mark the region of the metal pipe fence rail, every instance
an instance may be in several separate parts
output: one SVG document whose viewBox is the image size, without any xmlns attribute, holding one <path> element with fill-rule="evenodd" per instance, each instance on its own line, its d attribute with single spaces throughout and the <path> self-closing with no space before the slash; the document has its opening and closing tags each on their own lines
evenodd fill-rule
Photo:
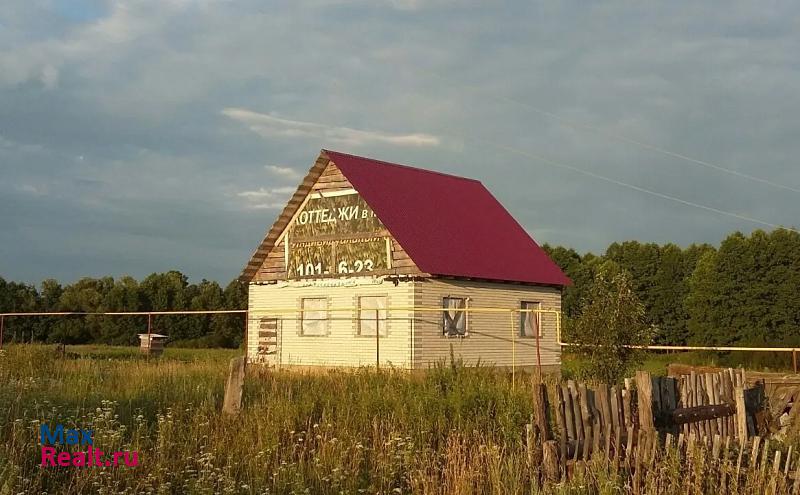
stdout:
<svg viewBox="0 0 800 495">
<path fill-rule="evenodd" d="M 147 330 L 148 335 L 152 332 L 152 316 L 184 315 L 243 314 L 248 323 L 254 320 L 253 316 L 270 314 L 277 315 L 298 314 L 301 318 L 303 313 L 313 311 L 296 308 L 272 308 L 255 311 L 245 309 L 235 310 L 187 310 L 165 311 L 128 311 L 94 312 L 69 311 L 61 312 L 8 312 L 0 313 L 0 349 L 3 349 L 6 319 L 20 317 L 112 316 L 147 316 Z M 409 311 L 417 313 L 442 313 L 446 311 L 473 313 L 505 313 L 509 315 L 510 338 L 512 355 L 512 362 L 515 362 L 516 346 L 521 345 L 518 339 L 515 315 L 534 313 L 541 315 L 553 315 L 556 322 L 556 337 L 557 345 L 563 348 L 577 346 L 577 343 L 563 342 L 561 338 L 562 326 L 562 316 L 560 310 L 550 309 L 489 308 L 476 307 L 455 308 L 412 306 L 394 306 L 385 308 L 385 312 L 398 311 Z M 713 346 L 659 345 L 651 345 L 643 346 L 631 345 L 625 347 L 656 351 L 699 351 L 722 352 L 764 352 L 791 353 L 794 372 L 798 373 L 798 354 L 800 347 L 771 347 Z M 328 308 L 327 313 L 346 312 L 356 315 L 361 308 L 348 307 L 344 308 Z M 380 345 L 380 332 L 376 332 L 376 348 Z M 539 337 L 536 333 L 537 353 L 539 353 Z M 537 355 L 537 363 L 541 368 L 541 356 Z M 247 324 L 245 324 L 245 344 L 247 337 Z M 473 330 L 472 333 L 480 333 Z"/>
<path fill-rule="evenodd" d="M 540 309 L 502 308 L 477 307 L 455 308 L 415 306 L 389 306 L 379 311 L 385 311 L 386 317 L 380 319 L 393 320 L 412 320 L 420 314 L 429 314 L 442 315 L 445 311 L 454 312 L 463 312 L 467 314 L 509 314 L 507 338 L 474 329 L 469 329 L 469 335 L 476 335 L 488 336 L 508 343 L 510 347 L 512 382 L 515 378 L 517 365 L 517 347 L 527 348 L 536 347 L 536 368 L 541 371 L 542 363 L 540 337 L 539 332 L 534 332 L 533 338 L 522 339 L 519 335 L 519 315 L 533 313 L 540 316 L 551 315 L 555 322 L 556 336 L 556 346 L 560 342 L 561 328 L 561 312 L 555 309 Z M 304 314 L 314 310 L 298 308 L 269 308 L 256 311 L 242 310 L 199 310 L 88 312 L 73 311 L 67 312 L 18 312 L 0 313 L 0 350 L 3 346 L 5 319 L 16 317 L 57 317 L 80 316 L 147 316 L 147 335 L 152 334 L 152 320 L 153 316 L 177 315 L 241 314 L 245 316 L 245 329 L 244 342 L 247 349 L 248 329 L 253 323 L 257 323 L 262 316 L 278 316 L 284 319 L 302 319 Z M 325 309 L 327 315 L 342 313 L 349 315 L 341 318 L 326 316 L 328 320 L 344 320 L 357 321 L 359 312 L 363 308 L 353 307 L 334 307 Z M 376 331 L 374 343 L 375 347 L 375 366 L 380 367 L 381 331 Z M 409 315 L 404 317 L 390 316 L 392 312 L 405 312 Z"/>
<path fill-rule="evenodd" d="M 0 349 L 3 348 L 5 325 L 5 319 L 8 317 L 36 317 L 81 316 L 148 316 L 148 335 L 152 333 L 152 316 L 167 315 L 236 314 L 246 314 L 248 310 L 179 310 L 177 311 L 156 311 L 134 312 L 125 311 L 119 312 L 12 312 L 0 313 Z"/>
</svg>

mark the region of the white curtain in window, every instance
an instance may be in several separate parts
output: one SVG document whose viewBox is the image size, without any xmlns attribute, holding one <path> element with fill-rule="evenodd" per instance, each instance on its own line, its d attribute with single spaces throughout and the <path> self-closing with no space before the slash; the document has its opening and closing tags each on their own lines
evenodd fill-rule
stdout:
<svg viewBox="0 0 800 495">
<path fill-rule="evenodd" d="M 531 312 L 520 312 L 520 318 L 521 322 L 520 333 L 521 337 L 534 337 L 538 335 L 541 336 L 539 321 L 539 313 Z M 540 303 L 536 302 L 524 302 L 520 305 L 522 310 L 534 310 L 540 308 Z"/>
<path fill-rule="evenodd" d="M 456 311 L 456 309 L 466 309 L 466 300 L 462 298 L 445 297 L 443 300 L 443 306 L 445 309 L 443 317 L 443 334 L 450 336 L 462 336 L 466 334 L 466 320 L 467 316 L 465 311 Z"/>
<path fill-rule="evenodd" d="M 302 307 L 303 311 L 302 318 L 302 331 L 303 335 L 312 335 L 323 336 L 327 335 L 327 323 L 328 319 L 327 302 L 327 298 L 304 298 L 302 301 Z"/>
<path fill-rule="evenodd" d="M 381 335 L 386 335 L 386 324 L 387 314 L 386 309 L 387 301 L 385 296 L 363 296 L 359 298 L 359 308 L 360 334 L 375 336 L 378 329 Z"/>
</svg>

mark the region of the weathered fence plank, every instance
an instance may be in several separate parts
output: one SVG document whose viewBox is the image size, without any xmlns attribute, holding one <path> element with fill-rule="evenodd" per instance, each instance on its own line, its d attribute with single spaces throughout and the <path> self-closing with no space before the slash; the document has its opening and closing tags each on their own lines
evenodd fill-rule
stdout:
<svg viewBox="0 0 800 495">
<path fill-rule="evenodd" d="M 635 376 L 636 382 L 639 425 L 642 430 L 649 431 L 654 429 L 652 394 L 652 381 L 649 373 L 645 371 L 637 371 Z"/>
</svg>

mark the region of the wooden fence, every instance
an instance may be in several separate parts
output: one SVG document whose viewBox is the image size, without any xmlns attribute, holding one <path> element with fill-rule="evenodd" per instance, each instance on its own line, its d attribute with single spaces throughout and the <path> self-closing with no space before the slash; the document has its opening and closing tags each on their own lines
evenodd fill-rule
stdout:
<svg viewBox="0 0 800 495">
<path fill-rule="evenodd" d="M 604 449 L 593 454 L 592 461 L 614 474 L 627 477 L 627 485 L 632 493 L 676 493 L 679 486 L 686 493 L 751 493 L 767 494 L 800 493 L 800 460 L 791 446 L 786 451 L 772 450 L 768 439 L 756 435 L 742 445 L 729 437 L 715 436 L 699 438 L 692 432 L 688 435 L 667 433 L 662 437 L 657 430 L 648 431 L 638 430 L 635 441 L 620 443 L 606 443 Z M 589 468 L 587 461 L 560 460 L 555 440 L 543 442 L 540 450 L 534 445 L 528 456 L 533 481 L 541 486 L 571 477 Z"/>
<path fill-rule="evenodd" d="M 637 372 L 635 379 L 628 379 L 620 386 L 597 385 L 592 387 L 570 380 L 565 383 L 548 386 L 541 383 L 534 384 L 534 413 L 526 431 L 530 463 L 541 466 L 547 478 L 568 476 L 575 466 L 598 456 L 617 469 L 621 464 L 632 473 L 669 449 L 677 449 L 679 454 L 692 451 L 697 447 L 707 448 L 714 461 L 721 463 L 732 455 L 738 455 L 736 462 L 737 476 L 740 468 L 755 466 L 756 461 L 766 463 L 767 450 L 757 433 L 767 431 L 758 429 L 758 419 L 764 404 L 763 386 L 759 385 L 748 387 L 744 370 L 727 369 L 708 373 L 694 373 L 672 377 L 652 377 L 648 372 Z M 772 461 L 773 471 L 789 476 L 792 451 L 782 457 L 780 451 Z M 744 451 L 752 449 L 752 455 L 744 458 Z M 754 443 L 748 448 L 751 436 Z"/>
<path fill-rule="evenodd" d="M 635 380 L 627 379 L 622 387 L 599 385 L 591 387 L 570 380 L 547 393 L 545 384 L 538 384 L 533 388 L 537 414 L 533 424 L 544 441 L 551 439 L 546 424 L 553 422 L 558 433 L 560 458 L 565 459 L 588 459 L 592 453 L 602 450 L 607 452 L 612 446 L 618 451 L 623 444 L 630 445 L 635 442 L 638 432 L 657 430 L 664 434 L 693 434 L 697 438 L 707 437 L 736 438 L 740 443 L 756 433 L 756 421 L 763 393 L 760 387 L 745 388 L 744 370 L 725 370 L 717 373 L 691 374 L 679 377 L 652 377 L 647 372 L 637 372 Z M 552 402 L 552 408 L 546 406 Z"/>
</svg>

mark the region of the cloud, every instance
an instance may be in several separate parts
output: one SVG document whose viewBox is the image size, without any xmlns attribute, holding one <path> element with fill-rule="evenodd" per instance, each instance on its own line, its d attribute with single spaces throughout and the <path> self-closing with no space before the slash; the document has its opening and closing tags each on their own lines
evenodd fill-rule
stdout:
<svg viewBox="0 0 800 495">
<path fill-rule="evenodd" d="M 292 180 L 298 179 L 302 177 L 302 174 L 297 171 L 293 168 L 273 165 L 265 165 L 264 168 L 272 174 L 276 176 Z"/>
<path fill-rule="evenodd" d="M 277 195 L 285 196 L 285 195 L 294 193 L 296 190 L 296 188 L 290 187 L 282 187 L 278 188 L 266 189 L 262 187 L 257 190 L 244 191 L 237 193 L 237 196 L 245 198 L 264 198 L 273 197 Z"/>
<path fill-rule="evenodd" d="M 41 77 L 41 81 L 45 88 L 49 90 L 53 89 L 58 85 L 59 73 L 58 69 L 50 65 L 46 65 L 46 66 L 42 68 Z"/>
<path fill-rule="evenodd" d="M 249 190 L 238 192 L 237 196 L 245 199 L 244 209 L 282 209 L 286 204 L 291 194 L 296 191 L 296 187 L 286 187 L 266 188 L 262 187 L 255 190 Z"/>
<path fill-rule="evenodd" d="M 348 127 L 333 126 L 311 122 L 286 119 L 241 108 L 224 108 L 221 113 L 229 118 L 245 124 L 250 130 L 264 137 L 307 138 L 322 139 L 334 143 L 352 146 L 364 146 L 370 144 L 388 144 L 396 146 L 419 147 L 425 147 L 436 146 L 440 144 L 440 139 L 434 135 L 420 133 L 406 134 L 392 134 L 379 131 L 370 131 L 353 129 Z"/>
<path fill-rule="evenodd" d="M 47 194 L 48 188 L 44 185 L 22 184 L 17 186 L 16 185 L 16 190 L 20 192 L 34 196 L 43 196 Z"/>
<path fill-rule="evenodd" d="M 268 210 L 280 210 L 287 206 L 283 203 L 279 203 L 275 202 L 276 203 L 254 203 L 246 205 L 246 209 L 259 210 L 267 209 Z"/>
</svg>

